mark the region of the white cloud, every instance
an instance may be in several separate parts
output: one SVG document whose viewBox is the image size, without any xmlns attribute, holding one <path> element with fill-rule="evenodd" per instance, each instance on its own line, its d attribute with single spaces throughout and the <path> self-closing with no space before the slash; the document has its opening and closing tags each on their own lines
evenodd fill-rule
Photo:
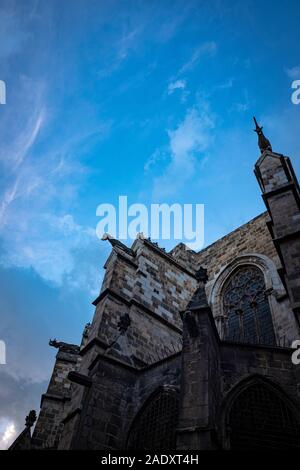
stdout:
<svg viewBox="0 0 300 470">
<path fill-rule="evenodd" d="M 146 172 L 146 173 L 158 162 L 165 158 L 165 152 L 162 151 L 162 149 L 156 149 L 150 156 L 146 162 L 144 166 L 144 172 Z"/>
<path fill-rule="evenodd" d="M 37 82 L 22 76 L 19 81 L 15 98 L 18 103 L 18 113 L 17 118 L 13 107 L 5 107 L 3 122 L 0 133 L 1 148 L 0 149 L 0 163 L 3 169 L 3 182 L 0 206 L 0 222 L 2 226 L 5 224 L 6 214 L 13 202 L 26 192 L 30 191 L 35 183 L 29 178 L 24 176 L 24 168 L 29 164 L 30 166 L 30 153 L 42 129 L 45 119 L 45 110 L 43 94 L 45 85 L 41 82 Z M 28 164 L 26 162 L 26 158 L 29 158 Z"/>
<path fill-rule="evenodd" d="M 288 77 L 292 79 L 300 79 L 300 66 L 293 66 L 295 67 L 285 69 L 285 71 Z"/>
<path fill-rule="evenodd" d="M 98 75 L 99 78 L 105 78 L 111 75 L 120 68 L 122 64 L 126 61 L 131 52 L 133 52 L 138 47 L 139 43 L 139 39 L 141 35 L 144 27 L 140 25 L 131 29 L 131 30 L 127 28 L 117 35 L 112 41 L 112 42 L 105 52 L 106 58 L 106 65 L 99 70 Z"/>
<path fill-rule="evenodd" d="M 43 210 L 51 210 L 51 204 L 55 204 L 55 197 L 53 193 L 56 189 L 52 180 L 48 186 L 44 178 L 30 194 L 26 194 L 27 189 L 23 187 L 24 193 L 19 195 L 19 200 L 14 200 L 15 192 L 14 187 L 6 203 L 11 203 L 8 211 L 6 206 L 5 223 L 1 226 L 0 233 L 2 244 L 2 251 L 0 259 L 0 264 L 5 267 L 32 268 L 48 283 L 58 286 L 67 285 L 70 289 L 79 275 L 81 280 L 81 285 L 76 284 L 77 289 L 83 290 L 89 295 L 95 295 L 99 286 L 99 273 L 95 272 L 91 273 L 92 268 L 94 268 L 92 252 L 96 249 L 97 242 L 95 230 L 89 227 L 78 224 L 71 213 L 64 213 L 58 216 L 53 212 L 43 212 Z M 41 194 L 41 201 L 37 198 L 45 183 L 45 200 Z M 64 193 L 69 188 L 61 188 L 62 198 Z M 33 184 L 31 180 L 28 184 Z"/>
<path fill-rule="evenodd" d="M 135 48 L 138 40 L 138 37 L 141 31 L 141 28 L 134 28 L 134 29 L 124 34 L 123 33 L 121 37 L 117 42 L 117 58 L 122 61 L 122 60 L 126 59 L 130 51 L 131 50 Z"/>
<path fill-rule="evenodd" d="M 20 165 L 30 149 L 34 143 L 37 137 L 43 123 L 44 119 L 44 110 L 42 109 L 38 111 L 38 115 L 35 120 L 31 129 L 30 132 L 25 133 L 22 137 L 23 139 L 17 142 L 19 147 L 18 150 L 14 153 L 16 166 Z"/>
<path fill-rule="evenodd" d="M 211 132 L 214 127 L 214 120 L 206 105 L 202 111 L 195 107 L 188 110 L 184 119 L 175 130 L 168 130 L 170 155 L 171 160 L 163 175 L 155 179 L 153 192 L 154 198 L 162 200 L 167 197 L 178 192 L 182 188 L 189 178 L 193 177 L 197 161 L 197 157 L 202 154 L 207 149 L 212 138 Z"/>
<path fill-rule="evenodd" d="M 0 133 L 1 144 L 0 153 L 0 162 L 4 165 L 11 171 L 20 166 L 25 158 L 29 153 L 37 138 L 45 122 L 46 116 L 46 111 L 44 101 L 44 96 L 45 86 L 43 82 L 30 79 L 22 75 L 19 80 L 13 84 L 14 88 L 14 99 L 18 105 L 18 114 L 16 115 L 14 105 L 5 107 L 4 111 L 3 122 Z"/>
<path fill-rule="evenodd" d="M 39 213 L 25 214 L 17 210 L 15 214 L 10 214 L 10 218 L 7 222 L 6 229 L 2 236 L 4 251 L 0 259 L 0 263 L 6 267 L 32 268 L 45 280 L 56 285 L 62 285 L 66 279 L 72 280 L 73 275 L 76 270 L 76 261 L 75 252 L 79 250 L 87 249 L 90 243 L 96 240 L 95 231 L 90 228 L 84 227 L 76 223 L 72 215 L 68 214 L 58 216 L 49 213 L 43 214 Z M 82 288 L 86 289 L 86 284 L 83 284 Z"/>
<path fill-rule="evenodd" d="M 8 420 L 8 419 L 4 418 L 0 418 L 0 450 L 6 450 L 12 443 L 16 437 L 16 430 L 14 422 Z"/>
<path fill-rule="evenodd" d="M 173 82 L 169 83 L 168 88 L 168 95 L 169 95 L 173 94 L 175 90 L 180 89 L 185 89 L 186 85 L 186 80 L 180 79 Z"/>
<path fill-rule="evenodd" d="M 142 9 L 134 5 L 131 9 L 127 4 L 123 11 L 120 7 L 118 16 L 111 13 L 105 22 L 111 26 L 107 30 L 107 36 L 100 42 L 103 46 L 101 51 L 102 65 L 98 73 L 98 78 L 105 78 L 116 72 L 131 55 L 142 48 L 146 41 L 150 41 L 156 43 L 164 43 L 173 38 L 180 29 L 180 25 L 185 21 L 192 7 L 191 5 L 173 5 L 171 10 L 166 4 L 165 8 L 162 1 L 160 7 L 150 2 L 144 2 Z"/>
<path fill-rule="evenodd" d="M 17 195 L 18 188 L 19 182 L 18 178 L 17 178 L 11 187 L 7 188 L 3 195 L 2 200 L 0 206 L 0 223 L 2 224 L 4 221 L 5 214 L 11 203 L 16 199 Z"/>
<path fill-rule="evenodd" d="M 9 170 L 16 171 L 21 164 L 34 143 L 42 124 L 43 118 L 41 113 L 34 123 L 32 128 L 27 131 L 14 143 L 10 153 L 6 156 L 10 156 L 9 160 L 12 165 Z M 20 188 L 20 183 L 22 179 L 18 174 L 13 182 L 5 191 L 0 204 L 0 223 L 4 224 L 6 212 L 9 208 L 9 207 L 24 191 L 28 193 L 32 191 L 38 182 L 37 180 L 28 182 Z M 0 157 L 1 159 L 1 152 Z"/>
</svg>

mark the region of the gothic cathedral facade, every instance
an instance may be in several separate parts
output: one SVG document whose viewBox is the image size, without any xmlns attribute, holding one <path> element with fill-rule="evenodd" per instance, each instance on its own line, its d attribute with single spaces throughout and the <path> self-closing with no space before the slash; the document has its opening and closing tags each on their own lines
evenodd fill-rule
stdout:
<svg viewBox="0 0 300 470">
<path fill-rule="evenodd" d="M 94 302 L 95 312 L 92 322 L 85 327 L 80 346 L 54 341 L 49 343 L 58 349 L 52 376 L 47 390 L 41 400 L 41 408 L 33 434 L 27 433 L 27 448 L 123 450 L 128 449 L 157 450 L 284 448 L 300 447 L 300 367 L 292 363 L 292 343 L 300 338 L 300 189 L 289 158 L 275 152 L 257 124 L 261 154 L 255 166 L 255 172 L 267 211 L 197 253 L 179 244 L 169 253 L 148 239 L 137 239 L 130 248 L 111 238 L 112 251 L 105 265 L 105 275 L 99 296 Z M 24 433 L 15 442 L 11 448 L 22 448 Z"/>
</svg>

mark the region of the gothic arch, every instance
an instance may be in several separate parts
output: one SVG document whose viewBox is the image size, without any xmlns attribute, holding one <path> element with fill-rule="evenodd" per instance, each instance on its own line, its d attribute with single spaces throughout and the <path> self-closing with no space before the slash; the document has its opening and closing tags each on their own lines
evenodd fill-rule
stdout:
<svg viewBox="0 0 300 470">
<path fill-rule="evenodd" d="M 164 385 L 158 387 L 146 400 L 133 420 L 128 434 L 126 448 L 132 450 L 170 450 L 176 448 L 176 427 L 179 410 L 179 391 L 176 386 L 168 385 Z"/>
<path fill-rule="evenodd" d="M 248 265 L 254 266 L 261 270 L 264 276 L 266 292 L 269 299 L 269 304 L 273 323 L 275 326 L 278 320 L 276 317 L 277 305 L 277 299 L 284 297 L 286 293 L 279 277 L 275 263 L 265 255 L 253 253 L 248 253 L 237 257 L 220 270 L 216 277 L 207 285 L 208 291 L 208 298 L 215 320 L 221 338 L 223 338 L 223 327 L 222 292 L 227 281 L 239 268 Z M 275 335 L 277 342 L 278 340 L 277 329 L 275 327 Z"/>
<path fill-rule="evenodd" d="M 258 374 L 254 374 L 243 379 L 234 386 L 223 400 L 223 404 L 221 408 L 221 422 L 223 447 L 226 449 L 277 449 L 300 448 L 300 416 L 298 408 L 290 397 L 283 391 L 279 385 Z"/>
</svg>

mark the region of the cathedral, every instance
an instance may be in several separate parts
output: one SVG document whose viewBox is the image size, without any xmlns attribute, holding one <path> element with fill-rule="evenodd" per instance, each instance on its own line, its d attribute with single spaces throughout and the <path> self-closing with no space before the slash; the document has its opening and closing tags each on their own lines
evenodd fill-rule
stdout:
<svg viewBox="0 0 300 470">
<path fill-rule="evenodd" d="M 300 190 L 290 159 L 284 155 L 274 152 L 261 127 L 255 122 L 260 152 L 254 170 L 266 207 L 266 211 L 199 252 L 189 250 L 181 243 L 168 252 L 149 239 L 136 238 L 131 248 L 110 237 L 111 252 L 104 266 L 105 275 L 99 296 L 94 300 L 95 311 L 92 323 L 85 325 L 80 346 L 51 339 L 50 346 L 57 348 L 57 355 L 49 385 L 42 396 L 40 411 L 33 431 L 35 412 L 31 411 L 27 417 L 25 429 L 11 446 L 11 450 L 17 449 L 156 450 L 287 449 L 300 448 L 300 367 L 292 363 L 293 341 L 300 339 Z"/>
</svg>

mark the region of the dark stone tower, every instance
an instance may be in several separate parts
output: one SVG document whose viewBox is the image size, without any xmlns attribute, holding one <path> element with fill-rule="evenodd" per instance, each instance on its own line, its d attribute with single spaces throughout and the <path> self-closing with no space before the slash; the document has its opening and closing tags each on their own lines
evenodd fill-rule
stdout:
<svg viewBox="0 0 300 470">
<path fill-rule="evenodd" d="M 282 281 L 287 290 L 290 300 L 292 309 L 298 321 L 300 320 L 300 192 L 298 182 L 293 169 L 289 158 L 278 153 L 273 152 L 270 145 L 260 146 L 262 153 L 255 166 L 255 173 L 262 191 L 262 196 L 267 208 L 270 218 L 268 225 L 276 250 L 281 261 L 282 267 L 279 271 Z M 269 142 L 265 138 L 260 136 L 260 139 Z"/>
</svg>

